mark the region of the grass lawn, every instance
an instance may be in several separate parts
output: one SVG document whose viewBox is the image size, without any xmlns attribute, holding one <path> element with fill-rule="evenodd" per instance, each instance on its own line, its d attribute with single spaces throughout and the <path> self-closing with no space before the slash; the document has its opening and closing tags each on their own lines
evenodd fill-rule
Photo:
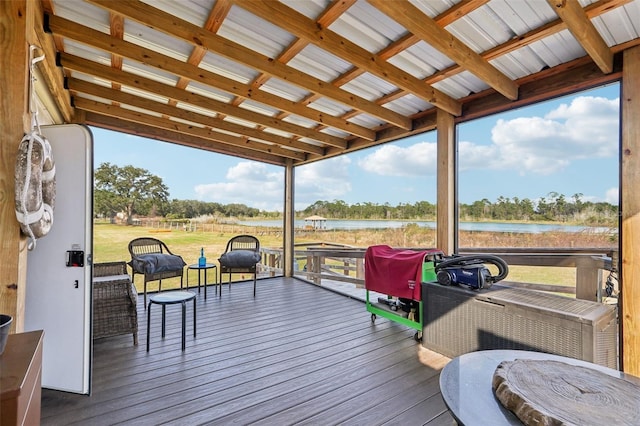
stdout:
<svg viewBox="0 0 640 426">
<path fill-rule="evenodd" d="M 93 258 L 95 263 L 121 260 L 129 261 L 128 242 L 137 237 L 152 237 L 164 241 L 172 252 L 182 256 L 187 264 L 196 264 L 202 247 L 209 263 L 217 263 L 217 259 L 224 251 L 228 240 L 243 231 L 228 232 L 212 231 L 206 232 L 200 231 L 188 232 L 181 229 L 161 230 L 146 227 L 96 223 L 94 227 L 94 248 Z M 434 247 L 435 236 L 433 230 L 412 230 L 406 233 L 401 229 L 391 230 L 359 230 L 302 234 L 295 237 L 295 243 L 321 242 L 346 244 L 356 247 L 366 247 L 376 244 L 386 244 L 396 247 Z M 575 286 L 576 274 L 575 268 L 511 266 L 507 280 L 512 281 Z M 473 233 L 476 244 L 468 245 L 479 247 L 514 247 L 518 245 L 511 235 L 503 233 L 487 233 Z M 282 248 L 282 235 L 258 235 L 262 247 Z M 590 237 L 573 246 L 593 247 L 606 245 L 607 241 L 592 241 Z M 163 288 L 179 287 L 179 280 L 175 278 L 163 281 Z M 542 247 L 541 241 L 551 241 L 548 237 L 542 236 L 540 241 L 527 241 L 527 246 Z M 136 288 L 142 290 L 142 276 L 136 276 Z M 246 233 L 253 234 L 256 227 L 247 227 Z M 149 284 L 151 290 L 156 289 L 157 281 Z"/>
</svg>

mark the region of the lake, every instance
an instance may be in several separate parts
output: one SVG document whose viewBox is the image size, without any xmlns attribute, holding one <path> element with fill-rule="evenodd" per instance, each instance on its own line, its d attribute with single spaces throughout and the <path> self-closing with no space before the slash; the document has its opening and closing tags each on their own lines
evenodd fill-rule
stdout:
<svg viewBox="0 0 640 426">
<path fill-rule="evenodd" d="M 601 233 L 618 232 L 605 227 L 593 227 L 557 224 L 523 223 L 501 222 L 459 222 L 459 229 L 467 231 L 506 232 L 515 233 L 525 233 L 564 232 L 572 233 L 581 232 L 596 232 Z M 382 229 L 393 229 L 400 228 L 409 224 L 416 224 L 421 227 L 431 228 L 435 229 L 436 223 L 433 221 L 413 221 L 409 220 L 405 221 L 387 220 L 339 220 L 327 219 L 325 229 L 330 230 Z M 277 227 L 282 227 L 283 220 L 280 219 L 276 220 L 237 221 L 238 224 L 252 226 Z M 303 228 L 305 225 L 305 221 L 301 219 L 294 222 L 295 228 Z"/>
</svg>

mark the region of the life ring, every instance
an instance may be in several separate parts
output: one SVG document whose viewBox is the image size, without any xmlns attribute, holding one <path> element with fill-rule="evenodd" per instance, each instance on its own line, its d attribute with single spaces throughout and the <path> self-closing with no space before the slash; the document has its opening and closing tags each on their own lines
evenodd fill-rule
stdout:
<svg viewBox="0 0 640 426">
<path fill-rule="evenodd" d="M 56 192 L 55 164 L 50 143 L 45 137 L 39 134 L 34 130 L 29 134 L 25 135 L 20 143 L 16 161 L 15 176 L 15 213 L 21 229 L 31 240 L 28 246 L 29 250 L 35 249 L 35 240 L 46 235 L 52 227 Z"/>
</svg>

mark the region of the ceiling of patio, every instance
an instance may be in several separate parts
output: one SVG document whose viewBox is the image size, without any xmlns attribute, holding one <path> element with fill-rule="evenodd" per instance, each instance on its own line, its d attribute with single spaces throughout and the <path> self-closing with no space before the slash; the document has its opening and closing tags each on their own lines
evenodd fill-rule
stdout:
<svg viewBox="0 0 640 426">
<path fill-rule="evenodd" d="M 621 68 L 619 52 L 640 43 L 640 0 L 470 0 L 466 1 L 444 0 L 271 0 L 155 0 L 135 1 L 91 0 L 41 0 L 45 15 L 43 27 L 54 36 L 39 34 L 47 59 L 41 69 L 63 119 L 273 164 L 304 164 L 434 129 L 438 108 L 462 121 L 582 89 L 618 79 Z"/>
</svg>

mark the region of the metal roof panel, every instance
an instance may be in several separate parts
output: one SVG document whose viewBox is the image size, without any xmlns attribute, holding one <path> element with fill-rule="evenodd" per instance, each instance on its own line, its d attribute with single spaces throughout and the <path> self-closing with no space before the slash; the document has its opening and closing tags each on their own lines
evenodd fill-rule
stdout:
<svg viewBox="0 0 640 426">
<path fill-rule="evenodd" d="M 199 67 L 203 69 L 244 84 L 248 84 L 260 74 L 256 70 L 237 62 L 211 52 L 207 52 L 202 61 L 200 62 Z"/>
<path fill-rule="evenodd" d="M 325 82 L 331 82 L 352 67 L 350 63 L 312 44 L 309 44 L 293 58 L 287 64 L 287 65 L 312 76 Z"/>
<path fill-rule="evenodd" d="M 171 14 L 200 27 L 204 27 L 208 16 L 216 0 L 182 0 L 178 1 L 172 0 L 140 0 L 140 1 L 163 11 Z"/>
<path fill-rule="evenodd" d="M 368 51 L 368 52 L 377 53 L 385 47 L 392 41 L 403 35 L 406 31 L 403 27 L 394 21 L 367 2 L 363 1 L 358 1 L 352 6 L 334 22 L 329 27 L 329 29 Z"/>
<path fill-rule="evenodd" d="M 234 5 L 227 16 L 217 33 L 217 34 L 270 58 L 275 58 L 281 53 L 283 49 L 293 41 L 295 37 L 289 33 L 265 20 L 241 8 Z"/>
</svg>

